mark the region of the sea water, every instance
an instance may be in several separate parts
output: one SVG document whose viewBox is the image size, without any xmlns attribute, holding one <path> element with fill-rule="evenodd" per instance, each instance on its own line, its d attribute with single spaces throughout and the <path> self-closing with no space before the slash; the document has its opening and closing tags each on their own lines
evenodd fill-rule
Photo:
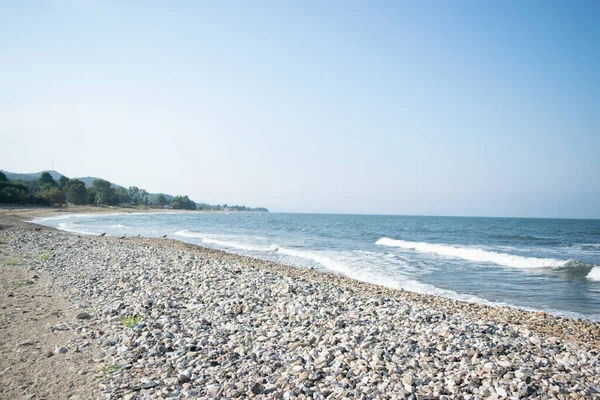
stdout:
<svg viewBox="0 0 600 400">
<path fill-rule="evenodd" d="M 491 305 L 504 305 L 600 321 L 600 220 L 446 217 L 254 213 L 192 213 L 108 214 L 70 215 L 38 219 L 34 222 L 81 234 L 98 234 L 155 237 L 166 235 L 170 238 L 236 253 L 274 261 L 301 268 L 310 268 L 342 274 L 351 278 L 385 286 Z"/>
</svg>

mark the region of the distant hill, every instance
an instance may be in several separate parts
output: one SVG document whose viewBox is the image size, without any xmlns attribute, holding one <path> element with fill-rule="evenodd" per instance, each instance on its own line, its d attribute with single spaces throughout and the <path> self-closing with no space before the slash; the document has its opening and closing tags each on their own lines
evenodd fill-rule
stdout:
<svg viewBox="0 0 600 400">
<path fill-rule="evenodd" d="M 48 170 L 32 173 L 15 173 L 3 170 L 0 169 L 7 177 L 10 180 L 32 181 L 37 180 L 44 172 L 48 172 L 56 180 L 60 179 L 60 177 L 65 176 L 57 171 L 53 170 Z M 88 177 L 77 177 L 76 179 L 83 181 L 87 187 L 91 187 L 94 180 L 101 179 L 96 177 L 86 176 Z M 161 193 L 148 193 L 148 199 L 151 201 L 156 200 Z M 167 194 L 163 194 L 169 202 L 174 196 Z M 116 188 L 121 187 L 125 187 L 112 182 L 112 186 Z"/>
<path fill-rule="evenodd" d="M 0 170 L 2 172 L 6 175 L 9 180 L 15 180 L 30 181 L 37 180 L 44 172 L 48 172 L 56 181 L 63 175 L 58 172 L 53 170 L 49 170 L 32 173 L 13 173 L 8 171 Z"/>
<path fill-rule="evenodd" d="M 86 187 L 91 187 L 94 180 L 101 179 L 96 177 L 91 177 L 87 176 L 89 177 L 81 177 L 75 178 L 82 181 L 85 183 Z M 114 183 L 112 183 L 112 186 L 117 187 L 121 187 L 121 186 Z"/>
<path fill-rule="evenodd" d="M 56 180 L 60 179 L 64 175 L 54 170 L 48 170 L 32 173 L 15 173 L 7 171 L 1 170 L 0 171 L 5 173 L 5 174 L 9 180 L 15 180 L 30 181 L 37 180 L 44 172 L 48 172 Z M 83 181 L 87 187 L 92 186 L 93 181 L 101 178 L 91 177 L 79 177 L 75 179 Z M 121 187 L 113 182 L 111 186 L 117 187 Z"/>
</svg>

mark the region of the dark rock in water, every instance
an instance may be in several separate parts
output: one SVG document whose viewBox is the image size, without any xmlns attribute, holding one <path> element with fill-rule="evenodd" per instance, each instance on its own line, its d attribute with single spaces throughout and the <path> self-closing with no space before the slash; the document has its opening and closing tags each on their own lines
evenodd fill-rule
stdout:
<svg viewBox="0 0 600 400">
<path fill-rule="evenodd" d="M 90 319 L 92 317 L 91 314 L 90 314 L 86 312 L 81 312 L 76 315 L 76 319 L 82 319 L 80 320 L 86 319 Z"/>
</svg>

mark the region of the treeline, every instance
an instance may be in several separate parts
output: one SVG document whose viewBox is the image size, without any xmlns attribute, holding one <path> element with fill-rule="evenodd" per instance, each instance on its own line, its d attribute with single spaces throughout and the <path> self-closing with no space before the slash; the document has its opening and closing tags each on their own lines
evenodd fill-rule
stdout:
<svg viewBox="0 0 600 400">
<path fill-rule="evenodd" d="M 102 206 L 131 205 L 135 206 L 142 205 L 146 206 L 151 205 L 165 206 L 171 204 L 162 193 L 153 201 L 149 201 L 149 195 L 147 191 L 134 186 L 127 188 L 112 185 L 109 181 L 101 179 L 95 179 L 90 187 L 86 187 L 85 183 L 78 179 L 72 179 L 62 176 L 56 181 L 49 172 L 42 173 L 38 179 L 30 181 L 14 180 L 9 180 L 4 173 L 0 171 L 0 203 L 19 204 L 51 205 L 60 206 L 69 203 L 77 205 L 91 205 Z M 181 204 L 175 203 L 172 208 L 180 208 Z"/>
<path fill-rule="evenodd" d="M 253 208 L 245 206 L 240 206 L 236 205 L 232 206 L 226 204 L 222 205 L 212 205 L 204 203 L 197 203 L 197 210 L 214 211 L 234 211 L 257 212 L 268 212 L 268 208 L 259 207 Z"/>
<path fill-rule="evenodd" d="M 251 208 L 244 206 L 211 205 L 202 203 L 198 205 L 187 196 L 175 196 L 169 201 L 165 195 L 161 194 L 154 196 L 149 201 L 149 193 L 145 190 L 134 186 L 127 188 L 116 186 L 104 179 L 95 179 L 90 187 L 86 187 L 85 183 L 78 179 L 72 179 L 62 176 L 56 181 L 49 172 L 43 172 L 37 180 L 28 181 L 22 180 L 9 180 L 4 173 L 0 170 L 0 203 L 9 204 L 28 204 L 50 206 L 61 206 L 67 203 L 78 205 L 113 206 L 131 206 L 170 207 L 174 209 L 195 210 L 238 211 L 257 211 L 268 212 L 267 208 Z"/>
<path fill-rule="evenodd" d="M 79 194 L 78 186 L 74 184 L 70 191 L 65 186 L 65 179 L 61 178 L 57 183 L 49 173 L 42 174 L 38 180 L 33 181 L 13 180 L 9 180 L 4 173 L 0 171 L 0 203 L 17 204 L 52 205 L 57 204 L 57 205 L 64 204 L 67 200 L 67 191 L 70 198 Z M 83 189 L 84 197 L 86 193 L 84 182 L 79 181 Z"/>
</svg>

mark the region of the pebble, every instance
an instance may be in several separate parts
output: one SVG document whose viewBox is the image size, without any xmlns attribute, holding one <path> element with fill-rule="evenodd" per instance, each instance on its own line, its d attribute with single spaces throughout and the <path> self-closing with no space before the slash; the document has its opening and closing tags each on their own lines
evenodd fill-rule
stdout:
<svg viewBox="0 0 600 400">
<path fill-rule="evenodd" d="M 92 318 L 92 315 L 87 312 L 81 312 L 76 315 L 76 319 L 82 320 L 86 320 Z"/>
<path fill-rule="evenodd" d="M 191 374 L 190 371 L 186 370 L 181 372 L 180 373 L 178 379 L 179 383 L 185 383 L 190 382 L 191 378 Z"/>
</svg>

